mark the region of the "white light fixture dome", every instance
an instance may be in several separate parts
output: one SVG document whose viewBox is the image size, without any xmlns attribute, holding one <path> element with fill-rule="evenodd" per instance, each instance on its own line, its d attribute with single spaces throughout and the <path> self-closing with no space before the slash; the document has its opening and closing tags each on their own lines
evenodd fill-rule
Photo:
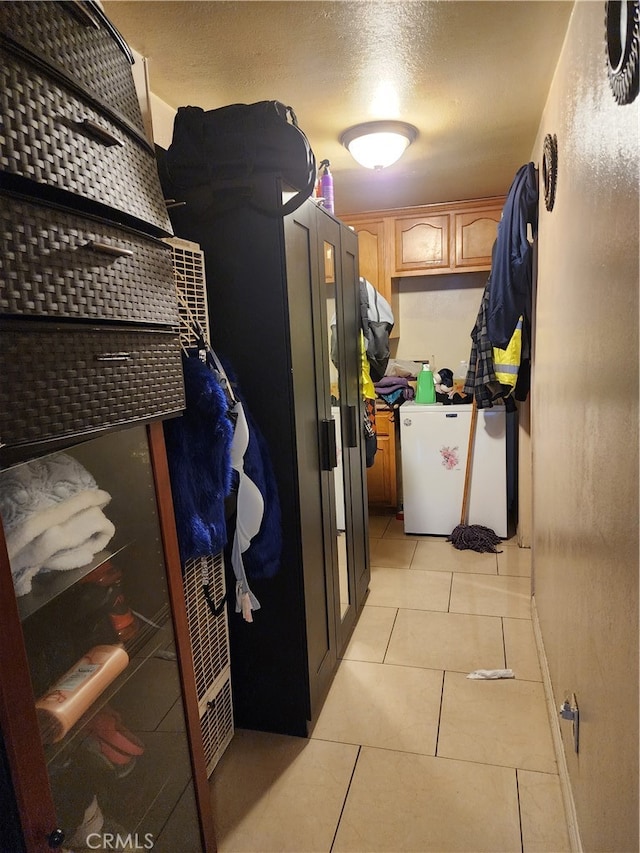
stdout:
<svg viewBox="0 0 640 853">
<path fill-rule="evenodd" d="M 378 170 L 390 166 L 400 158 L 406 149 L 418 137 L 418 130 L 412 125 L 399 121 L 386 121 L 382 120 L 363 123 L 352 127 L 343 132 L 340 141 L 349 151 L 356 161 L 364 167 Z"/>
</svg>

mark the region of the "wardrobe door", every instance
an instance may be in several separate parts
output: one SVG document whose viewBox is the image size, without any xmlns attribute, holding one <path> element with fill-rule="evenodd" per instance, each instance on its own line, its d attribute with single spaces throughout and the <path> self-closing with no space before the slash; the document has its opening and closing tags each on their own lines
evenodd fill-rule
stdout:
<svg viewBox="0 0 640 853">
<path fill-rule="evenodd" d="M 348 404 L 349 399 L 348 342 L 344 334 L 344 315 L 342 303 L 341 258 L 341 228 L 337 221 L 318 209 L 318 238 L 321 249 L 320 262 L 320 274 L 322 282 L 323 312 L 326 319 L 325 360 L 329 378 L 329 404 L 331 416 L 331 440 L 335 442 L 336 452 L 331 485 L 333 505 L 330 521 L 332 539 L 335 543 L 337 559 L 334 575 L 335 600 L 334 605 L 338 646 L 342 646 L 342 637 L 350 632 L 355 622 L 355 595 L 352 550 L 349 448 L 353 441 L 355 411 L 351 410 Z"/>
<path fill-rule="evenodd" d="M 343 456 L 345 468 L 345 479 L 348 485 L 349 524 L 348 528 L 349 556 L 352 577 L 355 609 L 359 612 L 367 595 L 370 577 L 368 541 L 368 511 L 366 493 L 366 469 L 363 424 L 364 416 L 364 399 L 362 391 L 362 381 L 360 335 L 361 326 L 358 267 L 358 247 L 356 234 L 342 225 L 341 231 L 340 274 L 338 278 L 338 302 L 342 333 L 342 349 L 344 354 L 343 417 L 345 424 L 345 436 L 343 440 Z"/>
<path fill-rule="evenodd" d="M 321 242 L 318 238 L 315 205 L 306 204 L 285 218 L 285 234 L 287 285 L 293 384 L 298 487 L 301 535 L 310 704 L 310 718 L 312 725 L 336 666 L 336 635 L 334 569 L 336 562 L 334 471 L 336 464 L 335 424 L 331 412 L 324 277 L 320 279 Z"/>
</svg>

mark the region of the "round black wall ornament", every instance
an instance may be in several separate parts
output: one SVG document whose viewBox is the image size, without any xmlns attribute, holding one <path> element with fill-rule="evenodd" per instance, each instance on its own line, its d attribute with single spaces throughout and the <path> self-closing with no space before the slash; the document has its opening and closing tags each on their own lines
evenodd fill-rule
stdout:
<svg viewBox="0 0 640 853">
<path fill-rule="evenodd" d="M 639 87 L 640 25 L 640 0 L 609 0 L 605 4 L 605 37 L 608 78 L 616 102 L 621 105 L 632 103 L 638 95 Z"/>
<path fill-rule="evenodd" d="M 553 209 L 555 200 L 557 180 L 558 162 L 558 152 L 557 139 L 556 135 L 547 134 L 544 138 L 542 167 L 544 188 L 545 207 L 549 212 Z"/>
</svg>

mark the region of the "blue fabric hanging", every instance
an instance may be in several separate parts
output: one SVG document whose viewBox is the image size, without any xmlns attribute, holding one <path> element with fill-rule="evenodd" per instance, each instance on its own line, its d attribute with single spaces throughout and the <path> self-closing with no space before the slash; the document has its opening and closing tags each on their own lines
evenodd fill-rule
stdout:
<svg viewBox="0 0 640 853">
<path fill-rule="evenodd" d="M 225 499 L 232 491 L 232 473 L 230 459 L 230 449 L 234 426 L 228 414 L 228 402 L 224 391 L 214 374 L 199 358 L 183 356 L 186 408 L 182 416 L 164 422 L 164 429 L 181 561 L 216 554 L 224 548 L 227 540 L 225 513 Z"/>
</svg>

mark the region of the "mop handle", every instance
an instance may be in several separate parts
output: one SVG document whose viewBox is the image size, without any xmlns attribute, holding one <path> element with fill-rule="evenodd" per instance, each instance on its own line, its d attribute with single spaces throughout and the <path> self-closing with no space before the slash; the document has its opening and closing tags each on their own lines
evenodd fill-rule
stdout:
<svg viewBox="0 0 640 853">
<path fill-rule="evenodd" d="M 477 417 L 477 408 L 475 394 L 472 405 L 471 419 L 468 444 L 464 486 L 460 525 L 465 525 L 467 522 L 468 509 L 470 490 L 473 455 Z"/>
</svg>

